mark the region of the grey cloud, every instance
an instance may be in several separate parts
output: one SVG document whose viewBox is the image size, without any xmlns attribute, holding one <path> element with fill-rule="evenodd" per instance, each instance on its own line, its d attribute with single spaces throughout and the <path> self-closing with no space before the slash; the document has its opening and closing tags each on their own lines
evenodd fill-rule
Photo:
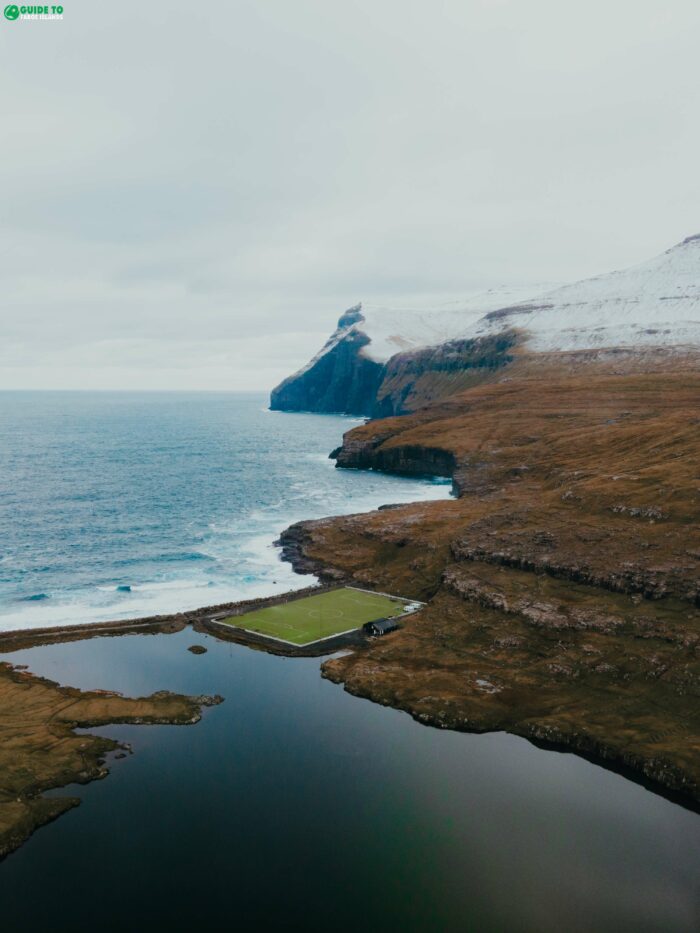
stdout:
<svg viewBox="0 0 700 933">
<path fill-rule="evenodd" d="M 0 386 L 267 388 L 313 354 L 343 309 L 359 300 L 382 302 L 455 298 L 472 289 L 511 282 L 565 281 L 641 261 L 698 229 L 700 127 L 696 54 L 700 9 L 692 0 L 591 2 L 582 7 L 548 0 L 449 0 L 357 0 L 352 5 L 326 0 L 237 0 L 224 4 L 107 5 L 71 0 L 62 23 L 2 23 L 0 139 L 5 170 L 0 191 Z"/>
</svg>

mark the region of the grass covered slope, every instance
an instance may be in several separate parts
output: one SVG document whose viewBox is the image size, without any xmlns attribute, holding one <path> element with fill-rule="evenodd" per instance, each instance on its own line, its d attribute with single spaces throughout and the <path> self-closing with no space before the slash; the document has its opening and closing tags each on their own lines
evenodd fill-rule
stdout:
<svg viewBox="0 0 700 933">
<path fill-rule="evenodd" d="M 222 620 L 225 624 L 231 624 L 251 632 L 283 640 L 296 645 L 305 645 L 318 640 L 359 628 L 365 623 L 382 618 L 394 617 L 403 613 L 406 601 L 376 593 L 370 593 L 350 588 L 342 588 L 270 606 L 241 615 Z"/>
<path fill-rule="evenodd" d="M 615 360 L 579 367 L 521 359 L 503 380 L 481 385 L 412 415 L 364 424 L 347 434 L 338 463 L 419 473 L 435 462 L 451 463 L 460 497 L 454 501 L 416 504 L 374 513 L 303 523 L 293 531 L 306 563 L 356 583 L 430 600 L 428 606 L 388 639 L 325 664 L 325 674 L 355 693 L 408 710 L 420 720 L 442 726 L 476 731 L 503 729 L 535 739 L 556 742 L 630 766 L 655 781 L 700 800 L 700 364 L 696 357 L 669 357 L 643 371 Z"/>
</svg>

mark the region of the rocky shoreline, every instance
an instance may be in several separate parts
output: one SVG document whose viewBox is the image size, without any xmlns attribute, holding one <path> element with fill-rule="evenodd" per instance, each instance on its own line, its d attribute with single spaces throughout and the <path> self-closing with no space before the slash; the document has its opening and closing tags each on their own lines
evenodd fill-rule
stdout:
<svg viewBox="0 0 700 933">
<path fill-rule="evenodd" d="M 586 733 L 571 733 L 535 724 L 523 728 L 515 727 L 502 730 L 528 740 L 543 750 L 574 753 L 597 765 L 607 768 L 688 809 L 700 814 L 700 797 L 697 780 L 689 775 L 687 771 L 665 760 L 622 751 L 616 746 L 594 738 Z M 388 699 L 381 690 L 368 689 L 344 680 L 342 674 L 331 664 L 322 666 L 322 676 L 332 682 L 343 686 L 349 694 L 405 712 L 421 725 L 473 734 L 501 731 L 491 724 L 481 724 L 478 719 L 462 718 L 443 709 L 432 712 L 425 710 L 418 711 L 413 704 L 406 702 L 398 695 Z"/>
</svg>

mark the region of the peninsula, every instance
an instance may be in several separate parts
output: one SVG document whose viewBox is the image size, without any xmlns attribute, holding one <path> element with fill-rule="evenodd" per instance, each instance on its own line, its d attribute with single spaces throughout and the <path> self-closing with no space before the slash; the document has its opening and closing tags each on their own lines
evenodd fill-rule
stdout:
<svg viewBox="0 0 700 933">
<path fill-rule="evenodd" d="M 0 860 L 22 844 L 38 828 L 81 803 L 77 796 L 43 797 L 43 791 L 73 783 L 84 784 L 106 776 L 105 758 L 110 753 L 119 751 L 120 745 L 113 740 L 89 734 L 76 734 L 75 729 L 118 723 L 145 724 L 194 724 L 201 718 L 201 708 L 222 702 L 222 697 L 190 697 L 162 691 L 147 697 L 130 699 L 117 693 L 98 690 L 85 692 L 71 687 L 62 686 L 5 662 L 0 664 Z M 82 637 L 90 637 L 91 631 L 86 631 Z"/>
</svg>

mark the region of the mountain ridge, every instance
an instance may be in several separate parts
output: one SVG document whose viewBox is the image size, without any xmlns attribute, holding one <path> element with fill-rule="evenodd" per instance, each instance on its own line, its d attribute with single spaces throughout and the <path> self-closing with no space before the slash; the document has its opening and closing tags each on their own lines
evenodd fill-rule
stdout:
<svg viewBox="0 0 700 933">
<path fill-rule="evenodd" d="M 670 351 L 700 347 L 700 234 L 694 234 L 654 258 L 631 267 L 559 286 L 510 286 L 477 292 L 468 298 L 431 308 L 395 308 L 358 304 L 345 311 L 328 341 L 306 365 L 283 381 L 271 392 L 271 409 L 336 412 L 373 417 L 407 413 L 424 404 L 492 377 L 494 371 L 511 362 L 500 350 L 491 359 L 482 352 L 486 346 L 500 346 L 503 340 L 525 353 L 592 353 L 602 350 L 619 350 L 642 354 L 657 347 Z"/>
</svg>

